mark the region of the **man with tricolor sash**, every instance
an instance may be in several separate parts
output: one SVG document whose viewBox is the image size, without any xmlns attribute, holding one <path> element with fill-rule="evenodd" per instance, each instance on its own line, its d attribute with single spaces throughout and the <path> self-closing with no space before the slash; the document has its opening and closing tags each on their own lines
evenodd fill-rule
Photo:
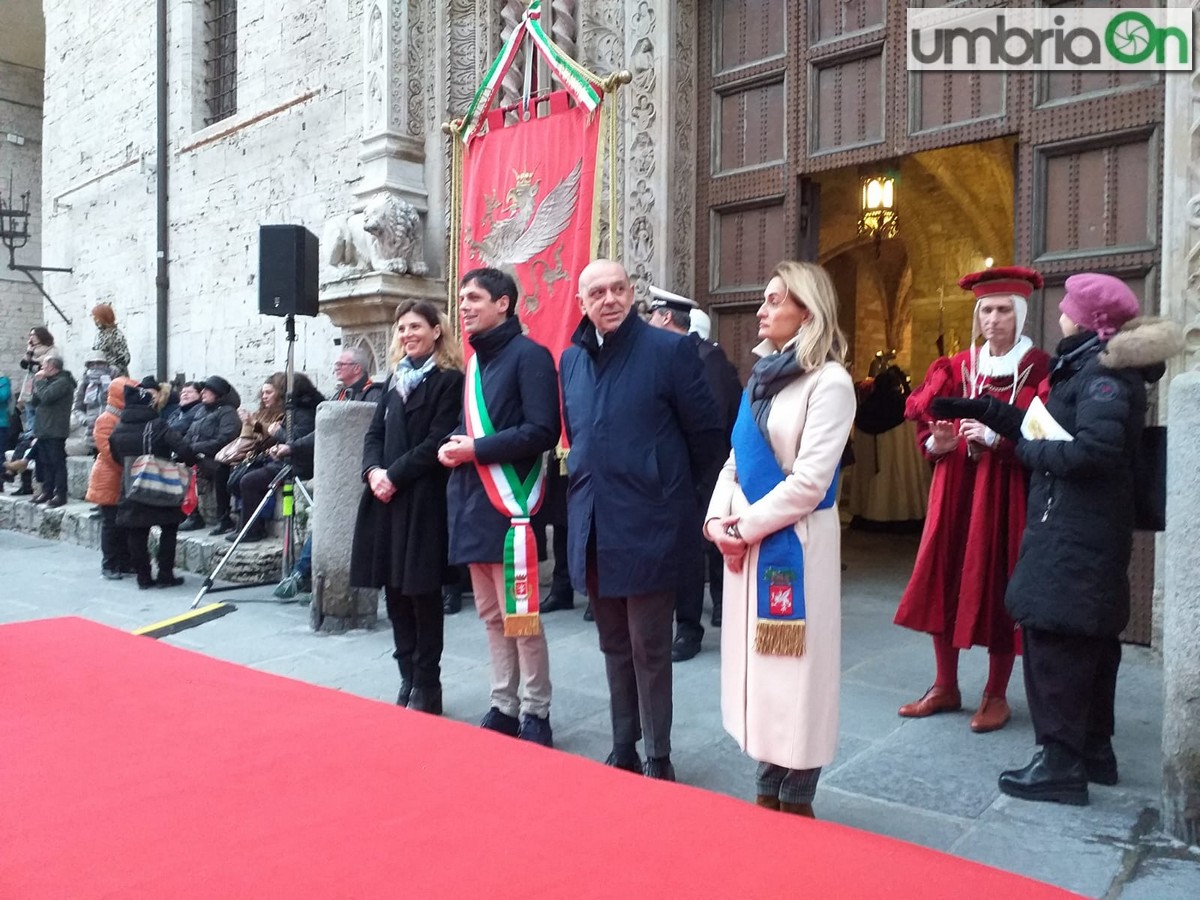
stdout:
<svg viewBox="0 0 1200 900">
<path fill-rule="evenodd" d="M 691 559 L 697 525 L 695 486 L 721 465 L 723 433 L 720 417 L 695 348 L 687 337 L 648 326 L 633 310 L 633 288 L 623 265 L 598 259 L 585 267 L 578 281 L 584 318 L 560 360 L 566 430 L 569 439 L 568 552 L 572 582 L 591 602 L 610 691 L 613 749 L 606 764 L 665 780 L 676 779 L 671 760 L 672 689 L 671 652 L 673 615 L 681 563 Z M 635 745 L 643 737 L 647 760 L 643 766 Z"/>
<path fill-rule="evenodd" d="M 491 706 L 480 726 L 552 747 L 549 713 L 551 693 L 547 645 L 538 613 L 538 564 L 536 543 L 530 521 L 542 502 L 547 452 L 555 447 L 560 437 L 559 395 L 554 361 L 549 351 L 524 335 L 516 311 L 519 289 L 511 276 L 492 267 L 469 270 L 460 280 L 459 305 L 471 355 L 467 365 L 462 423 L 438 451 L 442 464 L 453 469 L 448 484 L 450 563 L 469 566 L 477 613 L 486 625 L 491 661 Z"/>
</svg>

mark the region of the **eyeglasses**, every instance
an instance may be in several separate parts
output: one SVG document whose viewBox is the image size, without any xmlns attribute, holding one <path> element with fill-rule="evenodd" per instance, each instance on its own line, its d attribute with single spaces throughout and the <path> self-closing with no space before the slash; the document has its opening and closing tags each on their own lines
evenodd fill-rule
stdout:
<svg viewBox="0 0 1200 900">
<path fill-rule="evenodd" d="M 337 361 L 333 364 L 335 368 L 348 367 L 352 367 L 357 365 L 356 363 L 348 361 Z"/>
</svg>

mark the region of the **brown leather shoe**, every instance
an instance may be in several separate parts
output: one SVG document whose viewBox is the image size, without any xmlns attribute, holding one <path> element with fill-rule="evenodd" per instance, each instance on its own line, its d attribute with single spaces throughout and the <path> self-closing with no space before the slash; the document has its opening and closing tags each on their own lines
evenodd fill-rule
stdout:
<svg viewBox="0 0 1200 900">
<path fill-rule="evenodd" d="M 984 694 L 979 707 L 970 722 L 970 727 L 973 732 L 984 733 L 995 731 L 1004 727 L 1011 718 L 1011 710 L 1004 697 L 994 697 Z"/>
<path fill-rule="evenodd" d="M 813 808 L 811 803 L 792 804 L 790 803 L 780 803 L 780 811 L 787 813 L 797 815 L 811 819 L 815 819 Z"/>
<path fill-rule="evenodd" d="M 763 795 L 759 794 L 756 798 L 756 806 L 778 811 L 780 808 L 780 802 L 777 797 L 770 795 Z"/>
<path fill-rule="evenodd" d="M 901 717 L 912 718 L 921 718 L 944 712 L 959 711 L 962 707 L 961 696 L 958 688 L 947 688 L 935 684 L 918 700 L 904 705 L 899 708 L 898 713 Z"/>
</svg>

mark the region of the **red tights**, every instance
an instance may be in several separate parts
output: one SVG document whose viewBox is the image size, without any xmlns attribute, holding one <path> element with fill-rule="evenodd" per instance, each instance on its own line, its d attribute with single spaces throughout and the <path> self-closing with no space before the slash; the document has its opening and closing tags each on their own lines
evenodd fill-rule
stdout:
<svg viewBox="0 0 1200 900">
<path fill-rule="evenodd" d="M 933 639 L 936 663 L 936 674 L 935 685 L 946 688 L 958 689 L 958 667 L 959 649 L 954 647 L 950 637 L 943 634 L 934 634 Z M 1005 698 L 1014 662 L 1014 655 L 989 652 L 989 674 L 984 693 L 991 697 Z"/>
</svg>

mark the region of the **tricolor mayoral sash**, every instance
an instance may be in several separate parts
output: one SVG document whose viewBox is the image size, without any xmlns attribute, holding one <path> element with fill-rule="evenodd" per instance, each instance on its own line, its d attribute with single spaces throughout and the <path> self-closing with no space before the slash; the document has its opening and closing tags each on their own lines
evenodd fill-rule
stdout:
<svg viewBox="0 0 1200 900">
<path fill-rule="evenodd" d="M 540 454 L 528 475 L 522 480 L 511 463 L 482 464 L 476 461 L 476 468 L 492 505 L 511 520 L 505 537 L 503 566 L 505 575 L 504 632 L 507 637 L 535 636 L 540 630 L 537 546 L 530 521 L 540 506 L 544 495 L 545 467 L 544 454 Z M 468 359 L 464 391 L 467 431 L 473 439 L 494 434 L 496 430 L 487 411 L 477 355 Z"/>
<path fill-rule="evenodd" d="M 759 546 L 757 570 L 755 574 L 757 595 L 757 619 L 755 635 L 755 651 L 762 654 L 793 656 L 803 656 L 805 645 L 804 552 L 793 527 L 789 525 L 765 537 Z M 743 396 L 732 434 L 737 476 L 742 492 L 752 505 L 788 478 L 787 474 L 779 465 L 768 442 L 755 422 L 747 390 Z M 840 468 L 822 501 L 816 506 L 817 510 L 830 508 L 835 504 Z"/>
</svg>

